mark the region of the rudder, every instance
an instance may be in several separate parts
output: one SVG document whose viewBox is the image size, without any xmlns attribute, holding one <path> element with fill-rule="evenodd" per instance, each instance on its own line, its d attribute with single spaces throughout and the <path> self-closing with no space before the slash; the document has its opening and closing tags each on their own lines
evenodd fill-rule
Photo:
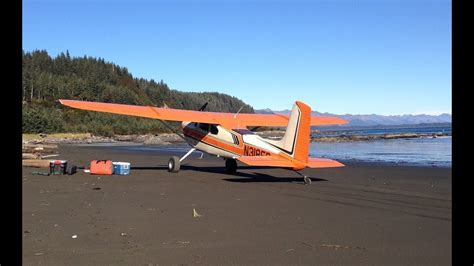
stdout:
<svg viewBox="0 0 474 266">
<path fill-rule="evenodd" d="M 311 114 L 311 108 L 307 105 L 300 101 L 296 101 L 295 105 L 294 105 L 290 114 L 289 119 L 288 125 L 285 133 L 282 139 L 278 141 L 270 141 L 284 151 L 289 155 L 300 162 L 307 163 L 308 161 L 309 150 L 310 136 Z"/>
</svg>

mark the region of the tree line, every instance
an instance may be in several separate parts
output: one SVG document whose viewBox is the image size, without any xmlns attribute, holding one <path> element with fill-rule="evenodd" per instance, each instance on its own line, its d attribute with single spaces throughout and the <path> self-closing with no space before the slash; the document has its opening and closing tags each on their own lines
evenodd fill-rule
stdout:
<svg viewBox="0 0 474 266">
<path fill-rule="evenodd" d="M 22 125 L 23 133 L 37 133 L 86 132 L 98 135 L 110 136 L 116 134 L 141 134 L 167 132 L 168 130 L 157 120 L 78 110 L 63 106 L 59 103 L 57 99 L 68 99 L 153 106 L 193 110 L 197 110 L 207 101 L 206 111 L 232 112 L 253 113 L 253 108 L 239 99 L 228 95 L 215 92 L 184 92 L 170 89 L 165 82 L 133 77 L 126 67 L 122 67 L 99 58 L 85 56 L 81 57 L 71 57 L 68 51 L 64 52 L 53 58 L 44 50 L 36 50 L 31 52 L 23 51 L 22 60 L 22 100 L 23 104 L 22 113 Z"/>
</svg>

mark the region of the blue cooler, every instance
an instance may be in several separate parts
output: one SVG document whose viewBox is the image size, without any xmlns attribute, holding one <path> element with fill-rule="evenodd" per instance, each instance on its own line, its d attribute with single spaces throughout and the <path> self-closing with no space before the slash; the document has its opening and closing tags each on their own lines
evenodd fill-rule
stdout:
<svg viewBox="0 0 474 266">
<path fill-rule="evenodd" d="M 117 175 L 129 175 L 130 173 L 130 165 L 132 165 L 128 162 L 113 162 L 113 166 L 114 174 Z"/>
</svg>

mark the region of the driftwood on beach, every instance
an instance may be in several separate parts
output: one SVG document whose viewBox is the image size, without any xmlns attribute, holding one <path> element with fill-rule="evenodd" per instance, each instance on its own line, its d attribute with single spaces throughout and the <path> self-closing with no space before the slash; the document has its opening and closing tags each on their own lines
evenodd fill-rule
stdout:
<svg viewBox="0 0 474 266">
<path fill-rule="evenodd" d="M 58 151 L 58 146 L 59 145 L 55 144 L 31 143 L 25 140 L 22 146 L 22 159 L 40 159 L 57 156 Z"/>
<path fill-rule="evenodd" d="M 22 153 L 22 159 L 41 159 L 41 155 L 40 154 L 30 153 Z"/>
<path fill-rule="evenodd" d="M 27 143 L 22 146 L 22 152 L 25 153 L 52 153 L 57 151 L 58 147 L 58 145 L 54 144 L 31 144 Z"/>
<path fill-rule="evenodd" d="M 50 162 L 52 160 L 44 160 L 32 159 L 28 159 L 26 160 L 22 160 L 22 166 L 34 167 L 41 168 L 49 168 Z"/>
</svg>

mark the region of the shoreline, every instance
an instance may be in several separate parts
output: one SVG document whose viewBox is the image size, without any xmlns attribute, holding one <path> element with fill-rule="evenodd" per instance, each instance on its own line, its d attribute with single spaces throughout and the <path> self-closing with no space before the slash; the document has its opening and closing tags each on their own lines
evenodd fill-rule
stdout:
<svg viewBox="0 0 474 266">
<path fill-rule="evenodd" d="M 180 143 L 185 143 L 183 139 L 173 133 L 146 134 L 142 135 L 137 134 L 127 135 L 115 135 L 111 137 L 102 136 L 98 136 L 88 133 L 59 133 L 57 134 L 23 134 L 23 144 L 50 144 L 93 143 L 107 143 L 126 142 L 141 143 L 147 145 L 170 145 Z M 380 140 L 401 139 L 424 138 L 452 137 L 446 133 L 405 133 L 393 134 L 349 135 L 343 134 L 335 136 L 327 136 L 321 135 L 313 136 L 319 132 L 312 131 L 311 142 L 322 143 L 368 141 Z M 277 140 L 283 137 L 285 131 L 263 131 L 254 133 L 262 137 L 270 139 Z"/>
</svg>

